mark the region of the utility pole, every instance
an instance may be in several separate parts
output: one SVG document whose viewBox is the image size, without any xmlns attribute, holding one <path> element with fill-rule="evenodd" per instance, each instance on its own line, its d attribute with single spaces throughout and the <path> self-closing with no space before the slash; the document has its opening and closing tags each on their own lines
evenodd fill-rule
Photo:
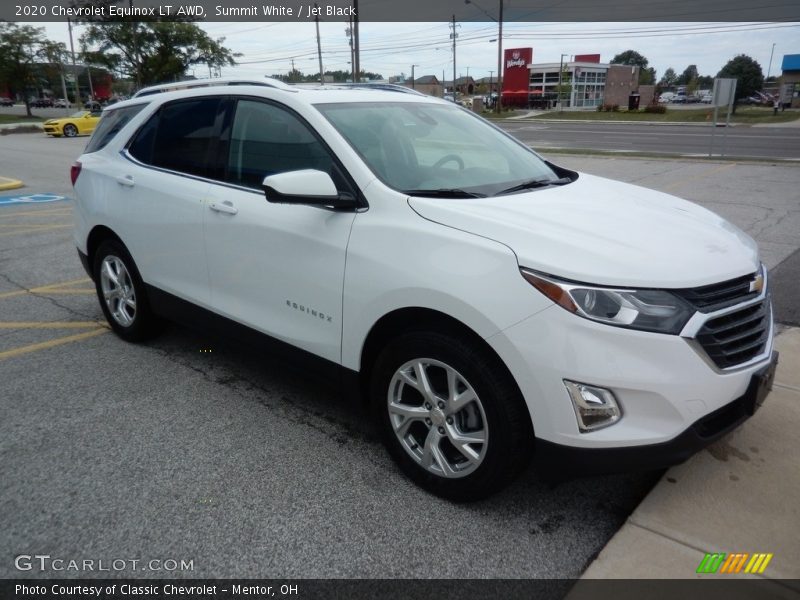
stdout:
<svg viewBox="0 0 800 600">
<path fill-rule="evenodd" d="M 456 40 L 457 36 L 456 27 L 455 15 L 453 13 L 452 20 L 452 25 L 451 23 L 452 31 L 451 35 L 453 42 L 452 46 L 453 48 L 453 99 L 455 103 L 457 100 L 456 71 Z"/>
<path fill-rule="evenodd" d="M 292 82 L 295 76 L 295 63 L 294 58 L 291 59 L 292 69 L 289 76 L 290 83 L 291 82 Z"/>
<path fill-rule="evenodd" d="M 360 74 L 361 70 L 360 63 L 360 51 L 359 28 L 359 17 L 358 0 L 353 0 L 354 15 L 353 22 L 354 28 L 353 32 L 355 41 L 354 46 L 354 83 L 360 82 Z"/>
<path fill-rule="evenodd" d="M 67 19 L 68 27 L 70 44 L 70 48 L 73 70 L 74 83 L 75 93 L 75 101 L 76 105 L 80 106 L 81 101 L 78 82 L 78 72 L 76 66 L 76 62 L 73 41 L 71 20 L 69 18 Z"/>
<path fill-rule="evenodd" d="M 563 64 L 563 59 L 566 54 L 561 54 L 560 61 L 559 75 L 558 82 L 558 98 L 557 102 L 560 112 L 562 109 L 562 102 L 561 98 L 562 94 L 562 86 Z"/>
<path fill-rule="evenodd" d="M 412 64 L 411 66 L 412 76 L 411 74 L 412 84 L 412 89 L 415 89 L 415 67 L 419 65 Z"/>
<path fill-rule="evenodd" d="M 355 72 L 355 57 L 354 53 L 353 30 L 353 20 L 352 15 L 348 17 L 349 26 L 346 30 L 346 36 L 347 34 L 350 50 L 350 55 L 351 59 L 350 63 L 351 67 L 351 79 L 354 84 L 355 82 L 354 74 Z"/>
<path fill-rule="evenodd" d="M 316 36 L 318 53 L 319 69 L 320 75 L 320 85 L 324 85 L 324 72 L 322 59 L 321 52 L 321 46 L 319 28 L 319 18 L 318 13 L 315 17 L 316 32 Z M 317 3 L 315 3 L 313 8 L 318 9 Z"/>
<path fill-rule="evenodd" d="M 503 60 L 502 39 L 503 17 L 503 0 L 499 0 L 498 36 L 498 77 L 497 81 L 498 93 L 497 101 L 495 105 L 495 111 L 500 114 L 502 102 L 502 64 Z"/>
</svg>

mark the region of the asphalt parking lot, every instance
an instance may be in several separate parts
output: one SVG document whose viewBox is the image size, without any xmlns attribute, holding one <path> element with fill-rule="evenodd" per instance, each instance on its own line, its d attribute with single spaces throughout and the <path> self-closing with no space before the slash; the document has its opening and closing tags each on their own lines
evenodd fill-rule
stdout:
<svg viewBox="0 0 800 600">
<path fill-rule="evenodd" d="M 552 485 L 529 470 L 513 487 L 486 501 L 458 506 L 425 494 L 402 476 L 384 452 L 360 408 L 272 358 L 176 327 L 146 345 L 126 344 L 107 331 L 91 285 L 77 259 L 71 235 L 71 202 L 4 204 L 1 197 L 47 195 L 70 197 L 69 166 L 87 139 L 49 139 L 37 133 L 0 136 L 0 175 L 21 178 L 28 187 L 0 194 L 0 474 L 0 544 L 0 577 L 91 576 L 98 573 L 17 572 L 12 557 L 21 554 L 44 554 L 65 559 L 193 561 L 191 572 L 124 570 L 110 575 L 211 577 L 550 578 L 578 576 L 656 481 L 660 473 L 589 478 Z M 800 246 L 799 167 L 791 165 L 712 163 L 561 156 L 554 159 L 563 165 L 679 194 L 712 208 L 758 239 L 767 266 L 776 267 L 776 286 L 796 296 L 790 277 L 780 278 L 780 270 L 797 259 Z"/>
</svg>

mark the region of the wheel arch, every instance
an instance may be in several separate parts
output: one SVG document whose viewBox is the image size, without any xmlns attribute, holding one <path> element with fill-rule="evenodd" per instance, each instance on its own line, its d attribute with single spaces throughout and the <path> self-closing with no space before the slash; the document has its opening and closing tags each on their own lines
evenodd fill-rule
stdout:
<svg viewBox="0 0 800 600">
<path fill-rule="evenodd" d="M 93 265 L 96 252 L 102 242 L 109 240 L 115 240 L 127 248 L 127 247 L 118 235 L 112 230 L 106 226 L 102 225 L 96 225 L 90 232 L 87 238 L 87 250 L 88 264 Z"/>
<path fill-rule="evenodd" d="M 381 350 L 388 342 L 402 334 L 414 331 L 432 331 L 464 338 L 481 349 L 493 363 L 493 367 L 499 369 L 507 376 L 522 397 L 520 388 L 513 375 L 497 352 L 482 337 L 466 324 L 452 316 L 438 310 L 422 307 L 405 307 L 390 311 L 373 324 L 362 346 L 359 367 L 359 382 L 362 398 L 366 401 L 369 397 L 368 390 L 374 364 Z"/>
</svg>

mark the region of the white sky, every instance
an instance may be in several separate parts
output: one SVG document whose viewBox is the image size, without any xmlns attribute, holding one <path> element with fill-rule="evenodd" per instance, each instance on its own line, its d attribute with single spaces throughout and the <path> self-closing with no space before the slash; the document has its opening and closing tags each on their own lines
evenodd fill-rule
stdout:
<svg viewBox="0 0 800 600">
<path fill-rule="evenodd" d="M 715 75 L 728 60 L 740 53 L 748 54 L 760 63 L 766 77 L 773 42 L 775 46 L 770 74 L 779 75 L 782 55 L 800 53 L 800 23 L 552 23 L 508 22 L 504 24 L 503 48 L 533 47 L 534 62 L 559 62 L 561 55 L 600 53 L 604 63 L 618 53 L 632 48 L 644 55 L 657 70 L 658 79 L 669 66 L 679 74 L 690 64 L 696 64 L 701 75 Z M 217 22 L 199 24 L 212 38 L 225 37 L 225 46 L 243 54 L 237 67 L 223 69 L 223 76 L 259 77 L 288 72 L 293 56 L 296 67 L 305 73 L 318 72 L 314 23 L 264 23 Z M 430 74 L 451 79 L 453 70 L 449 23 L 366 23 L 360 24 L 362 70 L 380 73 L 386 78 L 403 73 L 410 77 L 412 63 L 417 77 Z M 497 37 L 497 23 L 460 23 L 457 50 L 457 76 L 484 77 L 497 68 L 497 43 L 489 41 Z M 324 70 L 349 70 L 350 53 L 345 30 L 348 24 L 320 22 Z M 67 23 L 30 24 L 46 27 L 49 38 L 68 43 Z M 200 78 L 209 75 L 204 66 L 197 66 L 194 74 Z M 78 39 L 83 27 L 74 27 L 73 32 L 77 49 Z"/>
</svg>

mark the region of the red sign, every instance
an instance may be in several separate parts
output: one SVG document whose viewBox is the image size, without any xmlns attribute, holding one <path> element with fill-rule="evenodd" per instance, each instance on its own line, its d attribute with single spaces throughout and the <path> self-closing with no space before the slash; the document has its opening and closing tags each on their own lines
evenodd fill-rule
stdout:
<svg viewBox="0 0 800 600">
<path fill-rule="evenodd" d="M 514 49 L 505 49 L 504 54 L 502 91 L 505 104 L 507 96 L 514 95 L 524 99 L 527 103 L 527 95 L 529 87 L 529 72 L 528 65 L 533 61 L 533 53 L 532 48 L 518 48 Z"/>
<path fill-rule="evenodd" d="M 574 60 L 576 62 L 599 63 L 601 58 L 600 54 L 584 54 L 582 55 L 575 55 Z"/>
</svg>

